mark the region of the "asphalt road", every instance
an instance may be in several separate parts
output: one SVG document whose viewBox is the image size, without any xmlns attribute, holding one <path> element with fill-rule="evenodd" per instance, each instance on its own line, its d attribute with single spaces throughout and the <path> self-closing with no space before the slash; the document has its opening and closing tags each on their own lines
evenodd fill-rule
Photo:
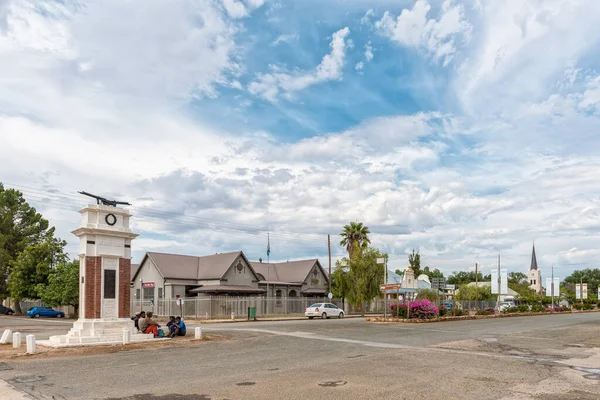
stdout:
<svg viewBox="0 0 600 400">
<path fill-rule="evenodd" d="M 203 330 L 224 335 L 228 339 L 200 344 L 186 343 L 176 347 L 151 349 L 87 356 L 11 361 L 6 363 L 10 370 L 0 371 L 0 378 L 37 399 L 285 399 L 371 399 L 375 398 L 446 399 L 600 399 L 600 313 L 590 313 L 421 324 L 375 324 L 359 319 L 267 322 L 204 325 Z M 34 330 L 59 330 L 64 321 L 46 320 L 18 321 Z M 0 327 L 9 320 L 0 319 Z M 65 333 L 71 325 L 63 324 Z"/>
</svg>

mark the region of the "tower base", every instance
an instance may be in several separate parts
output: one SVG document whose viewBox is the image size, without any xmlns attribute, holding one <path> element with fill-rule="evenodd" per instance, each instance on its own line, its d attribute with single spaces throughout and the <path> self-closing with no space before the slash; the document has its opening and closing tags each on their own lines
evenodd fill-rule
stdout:
<svg viewBox="0 0 600 400">
<path fill-rule="evenodd" d="M 48 340 L 40 340 L 36 341 L 38 345 L 57 348 L 62 347 L 87 346 L 96 345 L 114 345 L 129 344 L 154 341 L 167 340 L 169 338 L 156 338 L 151 334 L 142 334 L 138 332 L 134 325 L 134 321 L 130 319 L 104 318 L 99 319 L 80 319 L 74 322 L 73 327 L 66 335 L 51 336 Z M 124 341 L 124 332 L 129 331 L 129 342 Z"/>
</svg>

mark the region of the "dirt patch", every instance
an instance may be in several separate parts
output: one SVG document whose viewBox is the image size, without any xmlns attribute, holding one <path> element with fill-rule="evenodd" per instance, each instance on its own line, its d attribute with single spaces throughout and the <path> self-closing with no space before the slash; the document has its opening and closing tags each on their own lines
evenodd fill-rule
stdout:
<svg viewBox="0 0 600 400">
<path fill-rule="evenodd" d="M 204 334 L 202 340 L 195 340 L 193 336 L 185 337 L 178 337 L 172 340 L 131 344 L 127 345 L 96 346 L 84 347 L 56 348 L 50 348 L 41 346 L 37 346 L 37 350 L 36 354 L 26 354 L 25 345 L 18 349 L 13 349 L 12 344 L 4 345 L 0 345 L 0 362 L 11 361 L 19 361 L 37 359 L 44 359 L 65 357 L 86 356 L 90 356 L 102 354 L 109 354 L 146 349 L 156 349 L 178 347 L 186 347 L 190 348 L 203 346 L 211 342 L 229 340 L 227 336 L 212 334 Z"/>
</svg>

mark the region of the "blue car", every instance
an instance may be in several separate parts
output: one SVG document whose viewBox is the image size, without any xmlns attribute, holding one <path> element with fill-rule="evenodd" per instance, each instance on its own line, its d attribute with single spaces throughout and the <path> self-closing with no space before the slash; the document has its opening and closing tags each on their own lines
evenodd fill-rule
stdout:
<svg viewBox="0 0 600 400">
<path fill-rule="evenodd" d="M 31 317 L 31 318 L 50 317 L 64 318 L 64 313 L 60 311 L 55 310 L 50 307 L 33 307 L 27 311 L 27 315 Z"/>
</svg>

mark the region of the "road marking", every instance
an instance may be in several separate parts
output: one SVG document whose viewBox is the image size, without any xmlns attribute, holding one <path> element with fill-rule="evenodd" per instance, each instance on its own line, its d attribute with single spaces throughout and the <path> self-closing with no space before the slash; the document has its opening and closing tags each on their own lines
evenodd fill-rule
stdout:
<svg viewBox="0 0 600 400">
<path fill-rule="evenodd" d="M 265 329 L 249 328 L 230 328 L 224 330 L 231 331 L 241 331 L 263 333 L 279 336 L 283 336 L 294 337 L 304 339 L 328 341 L 355 344 L 369 347 L 408 350 L 423 352 L 427 352 L 461 354 L 487 357 L 494 358 L 507 358 L 520 359 L 509 355 L 473 351 L 456 349 L 451 349 L 436 347 L 428 347 L 414 346 L 390 343 L 342 338 L 336 338 L 319 335 L 309 332 L 297 331 L 293 332 L 277 331 Z M 207 328 L 207 330 L 219 330 L 212 328 Z"/>
</svg>

